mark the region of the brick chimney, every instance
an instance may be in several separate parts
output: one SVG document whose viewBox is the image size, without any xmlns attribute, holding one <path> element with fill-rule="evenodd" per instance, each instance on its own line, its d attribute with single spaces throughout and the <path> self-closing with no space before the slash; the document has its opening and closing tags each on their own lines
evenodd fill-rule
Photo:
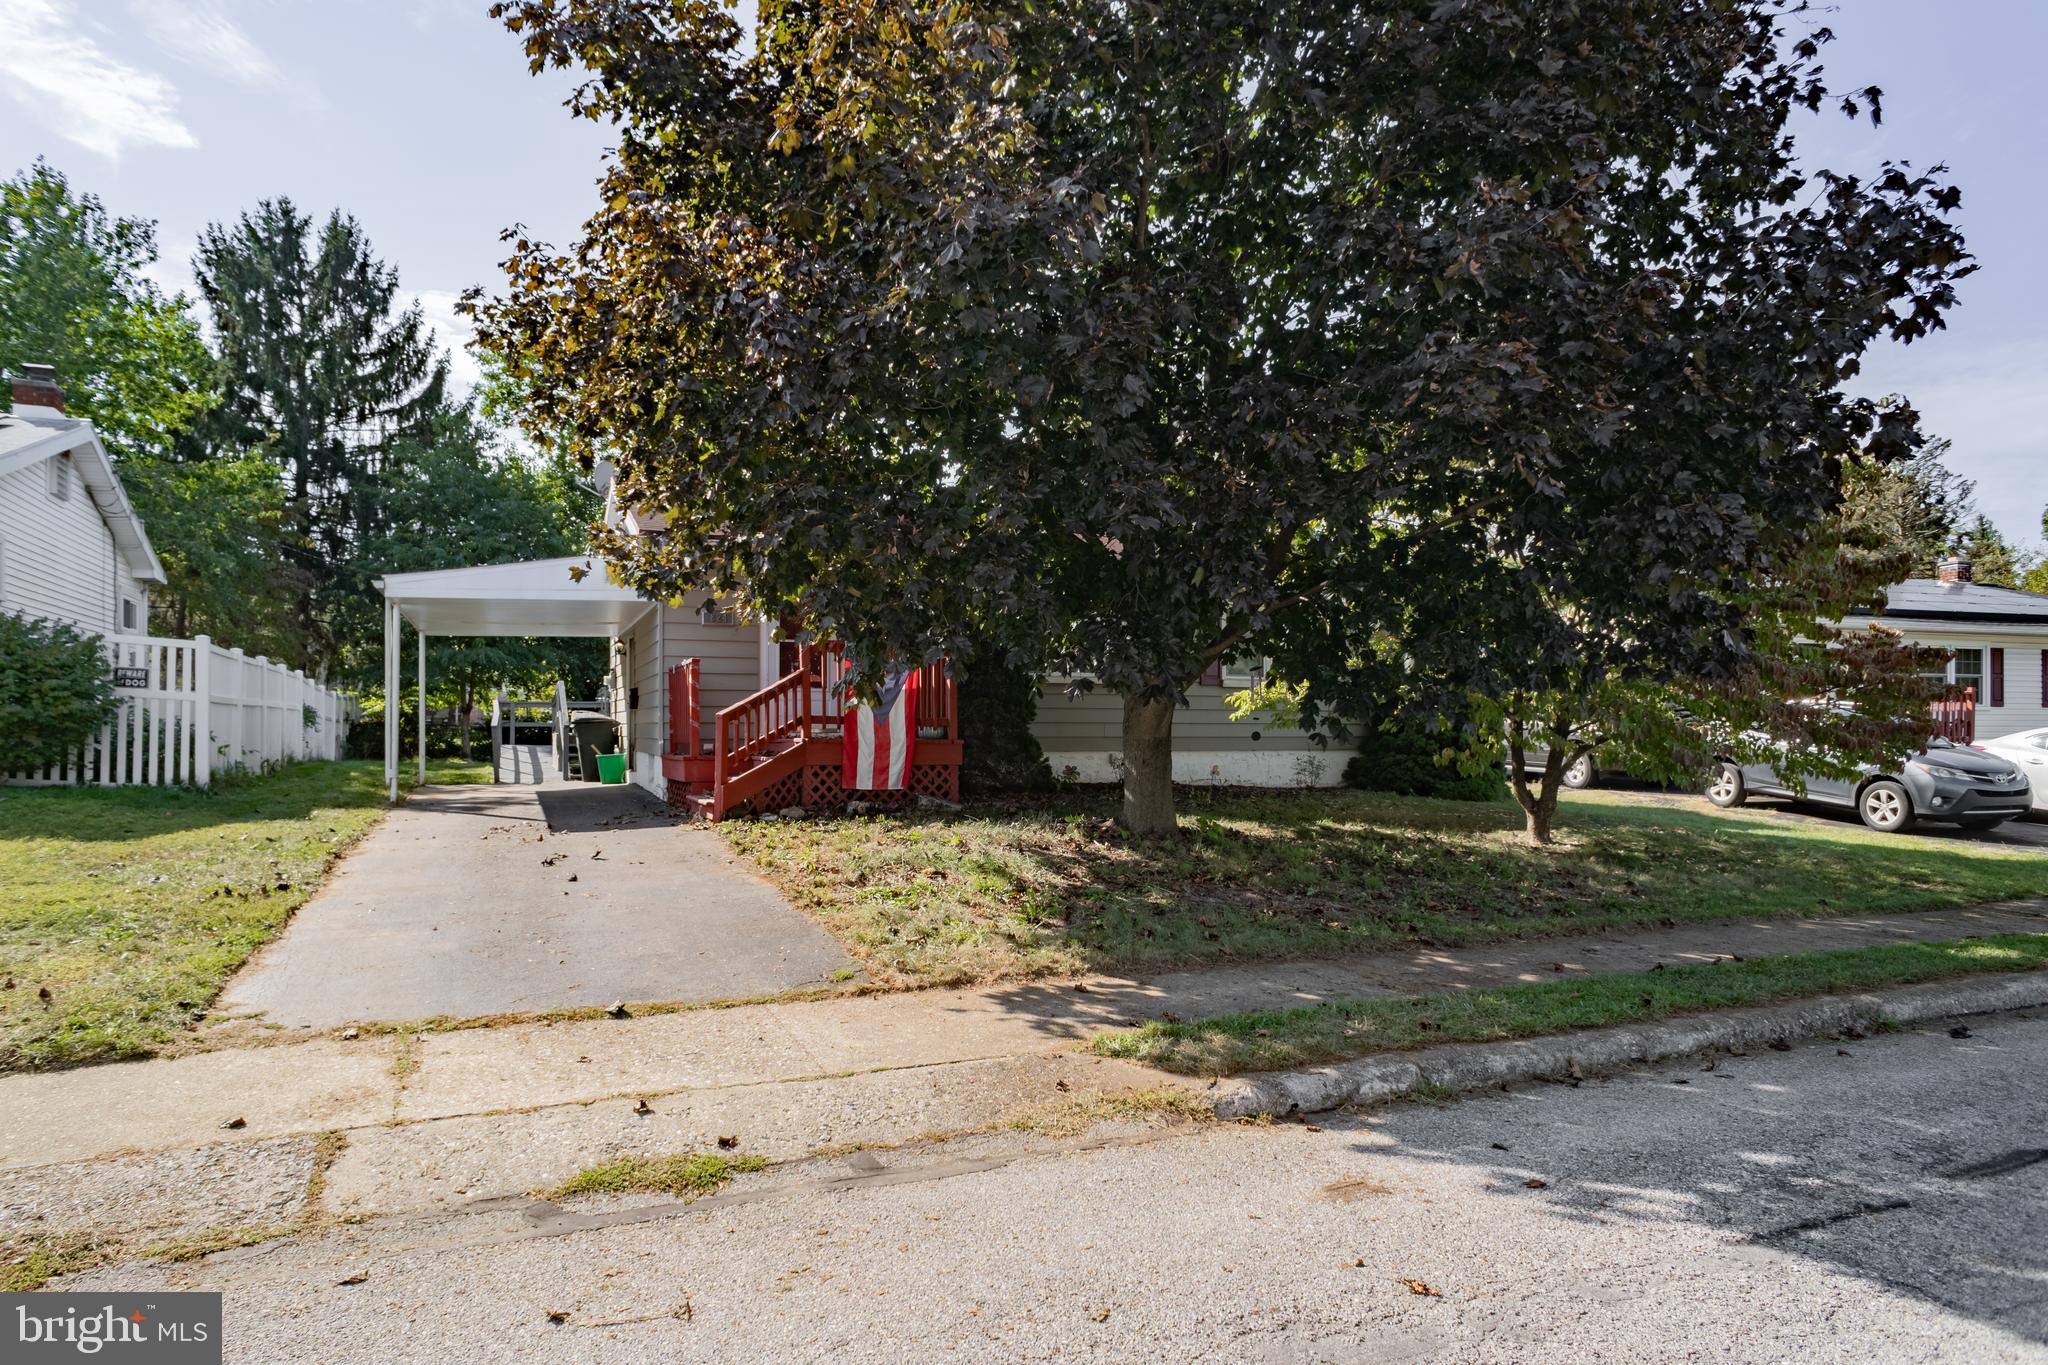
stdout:
<svg viewBox="0 0 2048 1365">
<path fill-rule="evenodd" d="M 1944 583 L 1968 583 L 1972 581 L 1973 568 L 1972 561 L 1966 558 L 1951 556 L 1938 561 L 1936 568 L 1937 580 Z"/>
<path fill-rule="evenodd" d="M 47 364 L 24 364 L 20 375 L 10 376 L 13 405 L 18 414 L 25 408 L 47 410 L 56 414 L 63 414 L 65 405 L 64 391 L 59 383 L 55 367 Z"/>
</svg>

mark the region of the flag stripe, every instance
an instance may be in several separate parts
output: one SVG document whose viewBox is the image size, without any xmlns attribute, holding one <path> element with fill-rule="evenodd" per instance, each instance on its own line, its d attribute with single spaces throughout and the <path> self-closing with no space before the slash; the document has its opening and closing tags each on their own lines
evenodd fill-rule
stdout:
<svg viewBox="0 0 2048 1365">
<path fill-rule="evenodd" d="M 880 706 L 855 705 L 846 715 L 842 784 L 849 791 L 906 789 L 915 746 L 916 672 L 908 671 L 889 678 L 881 690 Z"/>
</svg>

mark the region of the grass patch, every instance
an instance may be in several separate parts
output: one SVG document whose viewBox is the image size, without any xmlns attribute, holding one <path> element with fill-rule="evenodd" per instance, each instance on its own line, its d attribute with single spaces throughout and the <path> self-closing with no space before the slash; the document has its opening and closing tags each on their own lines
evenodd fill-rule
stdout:
<svg viewBox="0 0 2048 1365">
<path fill-rule="evenodd" d="M 0 1239 L 0 1293 L 26 1293 L 40 1289 L 53 1278 L 90 1269 L 110 1259 L 117 1249 L 113 1241 L 84 1234 L 75 1234 L 59 1237 L 27 1237 Z"/>
<path fill-rule="evenodd" d="M 2036 895 L 2048 888 L 2048 861 L 2032 850 L 1873 834 L 1855 826 L 1627 800 L 1610 793 L 1567 793 L 1559 824 L 1569 843 L 1540 851 L 1522 844 L 1519 808 L 1350 791 L 1264 792 L 1199 788 L 1182 794 L 1179 834 L 1165 839 L 1129 839 L 1112 823 L 1113 799 L 1085 793 L 1003 803 L 955 815 L 914 813 L 826 821 L 721 823 L 720 835 L 840 938 L 879 986 L 954 984 L 1092 970 L 1132 971 L 1261 958 L 1329 956 L 1418 944 L 1452 946 L 1507 939 L 1751 918 L 1910 911 Z"/>
<path fill-rule="evenodd" d="M 145 1055 L 171 1039 L 211 1000 L 223 982 L 316 890 L 333 858 L 371 828 L 385 809 L 381 762 L 296 763 L 268 776 L 226 780 L 210 791 L 175 788 L 0 788 L 0 983 L 0 1071 Z M 430 762 L 429 781 L 439 783 L 486 781 L 487 763 Z"/>
<path fill-rule="evenodd" d="M 654 1156 L 625 1156 L 582 1170 L 542 1196 L 550 1199 L 593 1193 L 616 1194 L 638 1192 L 664 1193 L 691 1199 L 717 1192 L 737 1174 L 765 1169 L 768 1160 L 754 1153 L 729 1157 L 715 1152 L 684 1155 Z"/>
<path fill-rule="evenodd" d="M 1939 980 L 1980 973 L 2035 970 L 2048 965 L 2048 935 L 2003 935 L 1944 942 L 1893 944 L 1675 967 L 1426 996 L 1365 999 L 1283 1010 L 1236 1013 L 1193 1022 L 1155 1023 L 1094 1037 L 1088 1046 L 1098 1055 L 1138 1061 L 1178 1073 L 1209 1076 L 1316 1065 L 1379 1052 L 1447 1043 L 1507 1040 L 1658 1020 L 1689 1013 Z"/>
<path fill-rule="evenodd" d="M 1011 1115 L 1002 1125 L 1009 1130 L 1056 1137 L 1075 1136 L 1099 1122 L 1149 1123 L 1162 1122 L 1209 1122 L 1215 1119 L 1213 1107 L 1205 1104 L 1193 1093 L 1172 1085 L 1141 1090 L 1083 1096 L 1024 1108 Z"/>
</svg>

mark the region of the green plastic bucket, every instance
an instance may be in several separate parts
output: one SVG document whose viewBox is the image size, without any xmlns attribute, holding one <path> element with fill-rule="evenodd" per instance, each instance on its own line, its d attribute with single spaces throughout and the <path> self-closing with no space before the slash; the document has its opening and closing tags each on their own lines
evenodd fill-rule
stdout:
<svg viewBox="0 0 2048 1365">
<path fill-rule="evenodd" d="M 622 753 L 597 754 L 596 760 L 600 783 L 611 784 L 621 784 L 626 781 L 627 767 L 627 756 Z"/>
</svg>

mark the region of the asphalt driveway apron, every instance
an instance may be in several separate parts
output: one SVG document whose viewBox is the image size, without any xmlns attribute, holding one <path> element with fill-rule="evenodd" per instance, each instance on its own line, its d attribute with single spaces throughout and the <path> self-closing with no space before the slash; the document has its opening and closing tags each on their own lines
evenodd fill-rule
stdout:
<svg viewBox="0 0 2048 1365">
<path fill-rule="evenodd" d="M 638 787 L 573 783 L 446 787 L 420 789 L 338 864 L 327 885 L 229 985 L 217 1008 L 292 1027 L 481 1016 L 625 1002 L 700 1001 L 755 996 L 821 984 L 854 966 L 834 940 L 788 905 L 774 888 L 741 868 L 711 831 L 678 822 Z"/>
</svg>

